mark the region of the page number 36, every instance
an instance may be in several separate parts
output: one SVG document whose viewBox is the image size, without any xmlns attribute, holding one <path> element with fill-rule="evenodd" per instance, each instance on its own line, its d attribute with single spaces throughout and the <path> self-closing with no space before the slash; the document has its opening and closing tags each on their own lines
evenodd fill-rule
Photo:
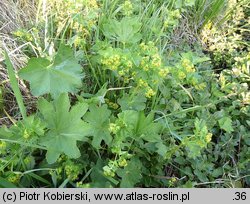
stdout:
<svg viewBox="0 0 250 204">
<path fill-rule="evenodd" d="M 234 196 L 233 200 L 246 200 L 247 199 L 247 195 L 246 192 L 235 192 L 235 198 Z"/>
</svg>

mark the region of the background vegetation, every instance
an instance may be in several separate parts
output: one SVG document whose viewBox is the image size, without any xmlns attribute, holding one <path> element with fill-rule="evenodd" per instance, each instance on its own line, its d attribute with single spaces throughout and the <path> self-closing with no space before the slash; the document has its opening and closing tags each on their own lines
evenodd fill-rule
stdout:
<svg viewBox="0 0 250 204">
<path fill-rule="evenodd" d="M 250 3 L 246 0 L 64 0 L 0 0 L 0 177 L 0 187 L 250 187 L 250 68 L 249 36 L 250 26 Z"/>
</svg>

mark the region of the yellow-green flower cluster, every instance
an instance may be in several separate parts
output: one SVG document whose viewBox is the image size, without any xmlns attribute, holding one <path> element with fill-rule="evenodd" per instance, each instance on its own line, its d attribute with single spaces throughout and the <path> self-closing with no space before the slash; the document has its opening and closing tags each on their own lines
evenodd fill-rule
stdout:
<svg viewBox="0 0 250 204">
<path fill-rule="evenodd" d="M 7 178 L 7 179 L 10 183 L 17 184 L 20 180 L 21 177 L 20 174 L 11 173 Z"/>
<path fill-rule="evenodd" d="M 178 79 L 181 80 L 185 79 L 186 77 L 186 73 L 181 70 L 179 70 L 177 74 Z"/>
<path fill-rule="evenodd" d="M 207 87 L 205 86 L 207 86 L 205 82 L 201 82 L 197 77 L 193 76 L 192 75 L 189 79 L 189 83 L 197 90 L 205 90 L 203 89 Z"/>
<path fill-rule="evenodd" d="M 84 183 L 80 181 L 81 182 L 77 182 L 76 185 L 77 188 L 89 188 L 92 186 L 88 183 L 84 184 Z"/>
<path fill-rule="evenodd" d="M 143 42 L 139 45 L 140 49 L 141 49 L 141 53 L 147 54 L 152 53 L 156 54 L 157 52 L 158 54 L 158 49 L 155 45 L 154 42 L 150 41 L 147 43 L 147 44 Z"/>
<path fill-rule="evenodd" d="M 151 87 L 157 87 L 162 80 L 166 77 L 169 72 L 168 68 L 163 66 L 163 63 L 157 47 L 155 46 L 153 42 L 146 43 L 148 44 L 142 43 L 140 45 L 140 51 L 141 59 L 139 67 L 136 74 L 138 77 L 144 76 L 138 80 L 138 86 L 144 88 L 145 92 L 145 97 L 150 98 L 155 95 L 156 95 L 157 90 Z M 144 72 L 145 74 L 141 73 Z"/>
<path fill-rule="evenodd" d="M 166 19 L 163 24 L 164 28 L 169 28 L 170 26 L 174 27 L 178 24 L 180 17 L 181 19 L 181 14 L 179 9 L 175 9 L 177 10 L 170 11 L 169 10 L 168 15 Z"/>
<path fill-rule="evenodd" d="M 20 29 L 21 30 L 18 30 L 14 32 L 13 31 L 13 35 L 16 35 L 14 36 L 19 37 L 23 39 L 28 42 L 29 42 L 33 41 L 33 37 L 28 31 Z"/>
<path fill-rule="evenodd" d="M 133 64 L 131 60 L 126 57 L 126 56 L 121 54 L 115 50 L 111 48 L 109 48 L 111 52 L 111 55 L 110 53 L 103 56 L 101 60 L 101 64 L 103 64 L 106 68 L 116 72 L 119 76 L 124 78 L 128 83 L 130 76 L 133 74 L 129 72 L 132 70 L 133 66 Z"/>
<path fill-rule="evenodd" d="M 24 162 L 26 165 L 29 164 L 32 160 L 33 159 L 29 156 L 24 159 Z"/>
<path fill-rule="evenodd" d="M 159 53 L 158 49 L 152 41 L 147 43 L 140 43 L 139 48 L 134 50 L 135 53 L 129 53 L 128 55 L 127 49 L 125 52 L 119 48 L 115 48 L 109 47 L 105 50 L 99 51 L 101 58 L 99 62 L 101 64 L 107 69 L 114 71 L 118 75 L 122 81 L 126 84 L 135 81 L 137 86 L 143 88 L 146 97 L 150 98 L 156 94 L 159 85 L 167 75 L 169 72 L 169 68 L 163 66 L 162 56 Z M 116 108 L 117 104 L 111 104 L 112 108 Z M 134 54 L 137 58 L 132 58 Z"/>
<path fill-rule="evenodd" d="M 202 76 L 197 72 L 195 68 L 195 64 L 192 62 L 190 54 L 185 54 L 188 56 L 184 57 L 185 55 L 184 53 L 182 58 L 179 63 L 178 62 L 174 68 L 170 68 L 175 77 L 183 84 L 189 85 L 193 87 L 197 90 L 204 90 L 207 84 L 202 80 Z"/>
<path fill-rule="evenodd" d="M 124 15 L 129 16 L 133 13 L 133 5 L 130 0 L 126 0 L 122 6 Z"/>
<path fill-rule="evenodd" d="M 115 110 L 119 108 L 119 105 L 118 104 L 113 102 L 109 102 L 108 105 L 110 108 L 115 109 Z"/>
<path fill-rule="evenodd" d="M 110 177 L 114 177 L 115 175 L 115 173 L 118 167 L 117 161 L 114 161 L 110 160 L 108 164 L 109 165 L 104 166 L 103 168 L 103 172 L 105 176 Z"/>
<path fill-rule="evenodd" d="M 195 72 L 194 64 L 188 59 L 184 58 L 184 60 L 183 58 L 181 63 L 182 65 L 185 69 L 185 70 L 187 73 L 191 73 Z"/>
<path fill-rule="evenodd" d="M 54 170 L 50 170 L 49 173 L 51 175 L 55 176 L 55 174 L 58 180 L 62 179 L 63 167 L 59 167 Z"/>
<path fill-rule="evenodd" d="M 160 77 L 165 78 L 169 73 L 169 69 L 167 68 L 163 68 L 159 70 L 159 76 L 162 76 Z"/>
<path fill-rule="evenodd" d="M 181 19 L 181 14 L 179 9 L 177 9 L 170 12 L 171 17 L 179 19 L 180 17 Z"/>
<path fill-rule="evenodd" d="M 147 43 L 149 44 L 141 43 L 140 46 L 140 56 L 141 54 L 140 68 L 146 72 L 152 72 L 152 71 L 158 73 L 163 66 L 162 59 L 158 51 L 158 48 L 154 46 L 154 43 L 152 42 Z M 155 73 L 151 73 L 153 74 Z"/>
<path fill-rule="evenodd" d="M 85 38 L 79 37 L 81 36 L 77 36 L 75 37 L 73 42 L 76 47 L 79 47 L 86 44 L 86 42 Z"/>
<path fill-rule="evenodd" d="M 124 167 L 127 166 L 127 160 L 125 158 L 121 158 L 118 162 L 118 164 L 120 167 Z"/>
<path fill-rule="evenodd" d="M 116 55 L 110 56 L 101 60 L 101 63 L 111 70 L 114 71 L 118 70 L 119 67 L 121 63 L 121 58 L 118 54 L 114 54 Z"/>
<path fill-rule="evenodd" d="M 242 101 L 243 104 L 250 105 L 250 92 L 248 91 L 249 92 L 245 92 L 241 93 Z"/>
<path fill-rule="evenodd" d="M 76 164 L 72 162 L 67 162 L 67 163 L 64 168 L 65 170 L 65 171 L 67 178 L 71 180 L 72 181 L 74 181 L 78 179 L 78 176 L 82 173 L 81 166 L 81 165 Z"/>
<path fill-rule="evenodd" d="M 61 12 L 59 18 L 62 18 L 66 16 L 64 15 L 68 15 L 69 16 L 73 14 L 83 12 L 83 11 L 90 12 L 89 10 L 93 9 L 97 9 L 98 7 L 98 5 L 96 0 L 83 0 L 85 1 L 79 0 L 66 0 L 62 1 L 54 0 L 50 0 L 51 9 L 52 8 L 54 8 L 58 10 L 61 9 L 64 11 L 65 11 L 65 13 Z"/>
<path fill-rule="evenodd" d="M 114 109 L 118 109 L 119 107 L 120 106 L 116 103 L 112 102 L 108 99 L 105 99 L 105 103 L 111 108 Z"/>
<path fill-rule="evenodd" d="M 151 88 L 149 86 L 146 90 L 145 96 L 148 98 L 150 98 L 154 96 L 155 94 L 156 96 L 156 92 Z"/>
<path fill-rule="evenodd" d="M 6 142 L 4 141 L 0 141 L 0 149 L 5 149 L 6 147 Z"/>
<path fill-rule="evenodd" d="M 121 128 L 120 126 L 114 123 L 110 123 L 109 126 L 109 131 L 112 133 L 116 134 Z"/>
<path fill-rule="evenodd" d="M 152 63 L 152 68 L 158 69 L 159 68 L 162 66 L 162 62 L 161 58 L 159 54 L 156 54 L 152 56 L 152 60 L 151 65 Z"/>
<path fill-rule="evenodd" d="M 96 0 L 67 0 L 61 1 L 55 0 L 51 0 L 49 1 L 48 2 L 48 10 L 53 17 L 56 24 L 55 26 L 57 29 L 56 34 L 57 36 L 64 32 L 66 25 L 69 25 L 69 28 L 70 32 L 75 33 L 80 37 L 84 39 L 85 38 L 90 35 L 89 31 L 93 26 L 96 22 L 98 18 L 98 10 L 99 8 Z M 74 16 L 79 13 L 78 18 L 72 18 L 72 16 Z M 55 12 L 58 15 L 54 15 Z"/>
<path fill-rule="evenodd" d="M 139 87 L 148 87 L 148 83 L 145 81 L 141 79 L 139 79 L 138 83 Z"/>
<path fill-rule="evenodd" d="M 147 72 L 150 68 L 149 66 L 150 60 L 149 56 L 145 56 L 144 58 L 143 56 L 140 64 L 143 70 Z"/>
<path fill-rule="evenodd" d="M 175 177 L 171 177 L 173 178 L 169 179 L 168 183 L 168 187 L 172 187 L 176 184 L 177 180 Z"/>
<path fill-rule="evenodd" d="M 3 154 L 7 153 L 6 152 L 6 146 L 7 146 L 5 141 L 0 141 L 0 155 Z"/>
<path fill-rule="evenodd" d="M 114 177 L 115 175 L 116 170 L 119 168 L 121 168 L 127 166 L 127 159 L 128 159 L 132 156 L 127 153 L 128 152 L 123 152 L 120 156 L 119 154 L 119 158 L 115 160 L 109 160 L 108 165 L 104 166 L 103 168 L 103 172 L 105 176 L 110 177 Z"/>
<path fill-rule="evenodd" d="M 23 135 L 24 140 L 25 139 L 29 139 L 30 135 L 31 136 L 25 128 Z"/>
<path fill-rule="evenodd" d="M 194 85 L 195 89 L 200 90 L 204 90 L 206 87 L 207 86 L 205 82 L 201 82 L 203 83 L 200 83 L 196 85 Z"/>
<path fill-rule="evenodd" d="M 156 94 L 156 91 L 155 91 L 149 86 L 147 82 L 142 79 L 139 79 L 138 84 L 138 86 L 143 88 L 144 90 L 145 88 L 145 96 L 148 98 L 150 98 Z"/>
<path fill-rule="evenodd" d="M 211 140 L 212 138 L 212 133 L 208 133 L 205 138 L 205 140 L 208 144 Z"/>
<path fill-rule="evenodd" d="M 148 47 L 144 42 L 140 44 L 140 48 L 142 51 L 146 51 L 148 48 Z"/>
</svg>

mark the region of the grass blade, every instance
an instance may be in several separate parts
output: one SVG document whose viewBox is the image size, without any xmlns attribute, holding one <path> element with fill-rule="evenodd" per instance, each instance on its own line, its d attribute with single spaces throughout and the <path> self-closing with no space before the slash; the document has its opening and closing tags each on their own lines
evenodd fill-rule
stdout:
<svg viewBox="0 0 250 204">
<path fill-rule="evenodd" d="M 11 86 L 14 92 L 14 94 L 16 98 L 21 114 L 23 118 L 26 118 L 26 109 L 24 105 L 22 96 L 18 85 L 18 81 L 15 74 L 14 68 L 10 60 L 9 56 L 5 50 L 5 64 L 6 64 L 9 77 Z"/>
<path fill-rule="evenodd" d="M 0 86 L 0 115 L 2 112 L 4 107 L 3 98 L 3 92 Z"/>
</svg>

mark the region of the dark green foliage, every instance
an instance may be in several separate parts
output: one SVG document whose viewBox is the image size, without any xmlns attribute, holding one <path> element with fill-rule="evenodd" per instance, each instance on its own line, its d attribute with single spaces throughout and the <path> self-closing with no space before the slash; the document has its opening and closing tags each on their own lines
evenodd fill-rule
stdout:
<svg viewBox="0 0 250 204">
<path fill-rule="evenodd" d="M 212 23 L 224 6 L 224 1 L 191 1 L 146 1 L 142 0 L 128 1 L 116 1 L 102 0 L 102 6 L 92 8 L 87 1 L 80 6 L 80 11 L 93 11 L 92 16 L 77 18 L 76 9 L 72 4 L 71 22 L 57 35 L 62 39 L 52 38 L 56 34 L 51 32 L 51 43 L 57 40 L 54 45 L 61 44 L 56 52 L 43 53 L 42 57 L 31 58 L 26 65 L 19 73 L 20 77 L 30 83 L 31 94 L 38 96 L 36 109 L 31 116 L 22 111 L 24 118 L 17 121 L 10 127 L 2 126 L 0 130 L 0 187 L 166 187 L 250 187 L 250 134 L 249 55 L 240 54 L 238 49 L 232 45 L 234 55 L 229 55 L 229 67 L 215 72 L 214 65 L 216 60 L 203 53 L 200 43 L 191 48 L 181 44 L 178 49 L 172 49 L 170 41 L 183 17 L 190 11 L 195 12 L 189 18 L 200 24 L 199 29 L 210 30 L 210 35 L 215 27 Z M 58 26 L 57 16 L 51 15 L 51 22 Z M 96 8 L 100 12 L 99 19 L 96 18 Z M 210 52 L 222 54 L 217 48 Z M 215 45 L 207 39 L 208 47 Z M 20 94 L 15 94 L 20 103 Z M 0 113 L 2 108 L 0 91 Z M 12 66 L 7 58 L 8 67 Z M 20 109 L 25 109 L 21 102 Z"/>
</svg>

